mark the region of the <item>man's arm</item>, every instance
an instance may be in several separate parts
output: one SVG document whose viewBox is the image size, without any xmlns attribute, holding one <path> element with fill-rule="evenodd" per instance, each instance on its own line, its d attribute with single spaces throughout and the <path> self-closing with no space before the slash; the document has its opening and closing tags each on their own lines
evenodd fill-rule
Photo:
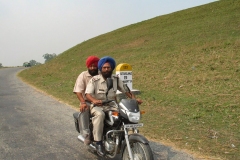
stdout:
<svg viewBox="0 0 240 160">
<path fill-rule="evenodd" d="M 136 98 L 134 94 L 131 92 L 127 85 L 123 83 L 119 78 L 118 80 L 118 88 L 121 92 L 126 94 L 129 98 L 134 99 L 139 103 L 137 104 L 141 104 L 143 101 L 141 99 L 136 99 Z"/>
<path fill-rule="evenodd" d="M 83 93 L 77 92 L 76 93 L 77 97 L 81 103 L 85 103 L 85 100 L 82 94 Z"/>
<path fill-rule="evenodd" d="M 78 77 L 75 83 L 75 85 L 73 91 L 77 96 L 78 100 L 79 98 L 80 104 L 80 112 L 84 112 L 87 108 L 87 106 L 85 102 L 85 100 L 83 96 L 82 91 L 83 93 L 85 88 L 84 79 L 84 73 L 86 72 L 82 72 Z"/>
<path fill-rule="evenodd" d="M 137 99 L 136 98 L 134 94 L 131 92 L 125 92 L 125 93 L 128 97 L 132 99 L 136 99 L 137 103 L 138 101 L 138 104 L 140 104 L 144 102 L 140 99 Z"/>
<path fill-rule="evenodd" d="M 95 105 L 100 106 L 102 106 L 102 100 L 95 99 L 95 98 L 91 96 L 91 94 L 86 93 L 86 97 L 89 101 Z"/>
<path fill-rule="evenodd" d="M 79 98 L 80 104 L 80 112 L 83 112 L 87 110 L 88 108 L 88 106 L 87 106 L 84 98 L 82 94 L 83 93 L 77 92 L 76 93 L 78 100 Z"/>
</svg>

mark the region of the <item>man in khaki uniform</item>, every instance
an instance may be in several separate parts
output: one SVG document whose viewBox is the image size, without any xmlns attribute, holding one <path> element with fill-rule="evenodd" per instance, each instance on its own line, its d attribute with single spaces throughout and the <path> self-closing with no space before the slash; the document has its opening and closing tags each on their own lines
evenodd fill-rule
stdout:
<svg viewBox="0 0 240 160">
<path fill-rule="evenodd" d="M 95 56 L 89 56 L 86 61 L 86 65 L 88 69 L 87 71 L 83 71 L 78 77 L 75 84 L 73 91 L 77 96 L 80 102 L 80 106 L 81 118 L 85 120 L 83 121 L 89 121 L 89 111 L 85 101 L 86 100 L 85 93 L 86 87 L 90 79 L 94 76 L 98 74 L 98 70 L 97 66 L 98 64 L 99 58 Z M 90 142 L 89 130 L 88 125 L 90 123 L 83 123 L 81 124 L 86 124 L 81 126 L 81 131 L 85 139 L 84 143 L 88 145 Z"/>
<path fill-rule="evenodd" d="M 116 100 L 116 94 L 117 89 L 123 93 L 124 93 L 130 98 L 135 98 L 134 94 L 127 92 L 126 91 L 124 87 L 123 83 L 120 79 L 115 76 L 111 75 L 116 65 L 115 60 L 112 58 L 108 56 L 101 58 L 98 63 L 98 70 L 99 68 L 101 74 L 93 77 L 89 82 L 86 89 L 85 94 L 86 94 L 86 98 L 93 104 L 90 109 L 90 112 L 93 117 L 92 119 L 93 127 L 93 133 L 94 141 L 96 141 L 96 148 L 99 155 L 103 156 L 105 153 L 102 143 L 102 138 L 103 130 L 105 115 L 104 111 L 108 110 L 109 109 L 114 109 L 110 106 L 103 106 L 102 104 L 102 100 L 106 100 L 106 96 L 107 88 L 106 79 L 112 77 L 110 78 L 116 79 L 118 80 L 117 87 L 118 88 L 116 89 L 113 88 L 109 90 L 107 97 L 108 100 Z M 142 102 L 139 98 L 137 103 L 141 104 Z"/>
</svg>

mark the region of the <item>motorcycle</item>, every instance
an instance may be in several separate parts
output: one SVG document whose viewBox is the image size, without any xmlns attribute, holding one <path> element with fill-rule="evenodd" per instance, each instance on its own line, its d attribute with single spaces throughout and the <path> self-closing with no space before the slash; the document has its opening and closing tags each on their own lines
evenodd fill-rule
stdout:
<svg viewBox="0 0 240 160">
<path fill-rule="evenodd" d="M 105 156 L 109 158 L 115 158 L 119 153 L 123 160 L 153 160 L 153 156 L 152 151 L 149 145 L 149 142 L 143 135 L 139 134 L 139 130 L 138 128 L 143 126 L 143 123 L 139 123 L 141 115 L 141 112 L 138 105 L 137 101 L 132 99 L 121 99 L 117 105 L 116 101 L 110 100 L 106 100 L 102 102 L 104 105 L 108 104 L 112 106 L 114 105 L 118 110 L 110 110 L 105 112 L 106 116 L 105 115 L 103 134 L 103 142 L 105 150 Z M 93 126 L 91 122 L 91 117 L 86 116 L 81 116 L 82 112 L 77 112 L 73 114 L 76 129 L 80 134 L 77 138 L 82 142 L 84 142 L 83 130 L 80 128 L 83 126 L 89 125 L 88 127 L 91 133 Z M 107 89 L 106 98 L 108 93 L 108 92 L 113 86 L 113 79 L 109 78 L 107 80 Z M 90 134 L 91 142 L 89 146 L 92 150 L 96 150 L 93 140 L 92 134 Z M 89 118 L 89 123 L 83 122 L 84 118 Z M 94 104 L 87 102 L 89 106 Z"/>
</svg>

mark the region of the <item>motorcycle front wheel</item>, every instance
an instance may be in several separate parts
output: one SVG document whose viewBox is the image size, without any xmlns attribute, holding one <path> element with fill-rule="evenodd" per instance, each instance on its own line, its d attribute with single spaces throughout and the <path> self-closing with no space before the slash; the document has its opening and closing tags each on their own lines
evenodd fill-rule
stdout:
<svg viewBox="0 0 240 160">
<path fill-rule="evenodd" d="M 153 156 L 152 151 L 149 145 L 150 144 L 144 144 L 140 142 L 130 142 L 130 145 L 131 151 L 133 155 L 133 159 L 136 160 L 153 160 Z M 130 156 L 129 155 L 127 146 L 125 146 L 125 148 L 123 152 L 123 156 L 122 159 L 125 160 L 130 160 Z"/>
</svg>

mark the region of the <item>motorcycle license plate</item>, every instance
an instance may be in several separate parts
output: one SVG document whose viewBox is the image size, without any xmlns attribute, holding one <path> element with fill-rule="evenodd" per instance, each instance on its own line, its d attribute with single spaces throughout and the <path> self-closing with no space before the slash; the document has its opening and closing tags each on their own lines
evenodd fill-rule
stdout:
<svg viewBox="0 0 240 160">
<path fill-rule="evenodd" d="M 138 123 L 140 124 L 126 124 L 125 123 L 124 128 L 132 128 L 143 127 L 143 123 Z"/>
</svg>

